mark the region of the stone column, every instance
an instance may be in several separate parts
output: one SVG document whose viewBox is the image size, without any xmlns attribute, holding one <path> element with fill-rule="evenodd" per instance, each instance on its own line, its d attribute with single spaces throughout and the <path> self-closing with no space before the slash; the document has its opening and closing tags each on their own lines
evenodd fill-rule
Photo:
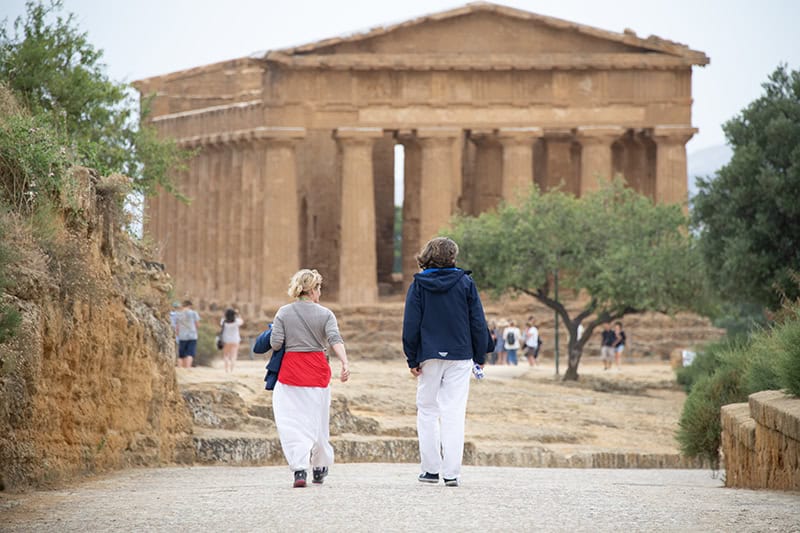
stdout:
<svg viewBox="0 0 800 533">
<path fill-rule="evenodd" d="M 232 143 L 230 134 L 225 133 L 216 138 L 220 146 L 220 160 L 217 168 L 219 184 L 217 208 L 218 210 L 217 219 L 216 246 L 214 255 L 217 273 L 216 280 L 216 293 L 215 304 L 223 306 L 228 306 L 231 299 L 229 289 L 234 275 L 231 271 L 230 250 L 230 236 L 228 232 L 233 217 L 232 212 L 237 210 L 238 199 L 235 191 L 231 189 L 231 177 L 233 173 L 235 155 L 234 154 L 235 149 Z"/>
<path fill-rule="evenodd" d="M 509 204 L 516 203 L 522 197 L 528 193 L 528 189 L 533 185 L 533 144 L 543 133 L 541 128 L 534 127 L 526 128 L 501 128 L 498 132 L 498 139 L 502 146 L 503 152 L 502 195 L 503 200 Z"/>
<path fill-rule="evenodd" d="M 206 259 L 214 255 L 214 250 L 209 241 L 209 211 L 211 207 L 209 199 L 210 182 L 211 182 L 210 166 L 213 150 L 205 147 L 196 156 L 199 161 L 199 166 L 197 178 L 197 193 L 194 197 L 191 204 L 194 214 L 192 225 L 198 229 L 198 237 L 194 246 L 195 265 L 197 281 L 194 295 L 196 308 L 205 309 L 212 293 L 210 282 L 212 263 Z"/>
<path fill-rule="evenodd" d="M 684 210 L 688 209 L 687 201 L 688 197 L 687 163 L 685 145 L 698 130 L 689 126 L 655 126 L 652 136 L 656 144 L 656 159 L 655 198 L 657 202 L 666 203 L 678 203 L 684 205 Z"/>
<path fill-rule="evenodd" d="M 496 209 L 502 199 L 503 185 L 502 181 L 503 175 L 503 148 L 498 139 L 495 130 L 471 129 L 469 136 L 469 140 L 475 151 L 474 155 L 472 172 L 473 176 L 473 183 L 471 203 L 474 214 L 478 214 Z"/>
<path fill-rule="evenodd" d="M 402 211 L 402 240 L 401 245 L 403 285 L 406 290 L 415 274 L 419 271 L 415 256 L 419 251 L 421 245 L 419 233 L 420 211 L 421 157 L 421 150 L 416 138 L 410 130 L 402 130 L 397 132 L 396 138 L 404 147 L 404 197 Z"/>
<path fill-rule="evenodd" d="M 241 202 L 242 210 L 239 215 L 239 221 L 242 231 L 240 239 L 236 300 L 241 311 L 254 318 L 252 303 L 258 301 L 259 294 L 256 290 L 255 273 L 261 262 L 260 250 L 255 245 L 255 226 L 259 221 L 254 216 L 254 212 L 261 214 L 262 204 L 254 201 L 259 188 L 258 181 L 260 177 L 258 143 L 248 140 L 244 140 L 239 143 L 242 154 L 241 187 Z"/>
<path fill-rule="evenodd" d="M 334 134 L 339 145 L 341 161 L 341 218 L 340 239 L 339 302 L 344 305 L 375 303 L 378 295 L 377 278 L 375 204 L 372 151 L 375 140 L 384 134 L 380 128 L 357 128 L 343 127 L 336 130 Z"/>
<path fill-rule="evenodd" d="M 261 260 L 257 263 L 260 269 L 261 289 L 260 300 L 264 307 L 286 302 L 288 298 L 286 293 L 291 276 L 299 269 L 300 246 L 298 193 L 295 148 L 296 141 L 305 136 L 305 128 L 274 127 L 276 128 L 258 128 L 254 138 L 262 141 L 264 156 L 260 187 L 264 187 L 265 203 L 261 206 L 262 214 L 263 238 Z"/>
<path fill-rule="evenodd" d="M 437 235 L 440 230 L 447 225 L 453 212 L 455 201 L 454 193 L 457 189 L 456 180 L 460 179 L 455 165 L 453 152 L 457 138 L 461 135 L 461 130 L 453 128 L 426 128 L 415 131 L 421 147 L 420 221 L 420 245 L 424 245 L 429 239 Z"/>
<path fill-rule="evenodd" d="M 588 192 L 599 188 L 601 180 L 609 181 L 613 177 L 611 144 L 624 133 L 624 128 L 617 126 L 582 126 L 577 128 L 577 137 L 582 147 L 581 158 L 580 196 L 582 196 Z"/>
</svg>

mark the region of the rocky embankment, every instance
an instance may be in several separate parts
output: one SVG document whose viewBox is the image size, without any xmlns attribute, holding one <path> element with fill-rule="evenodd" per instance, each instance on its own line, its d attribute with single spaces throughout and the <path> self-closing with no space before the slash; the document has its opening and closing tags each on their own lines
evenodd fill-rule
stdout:
<svg viewBox="0 0 800 533">
<path fill-rule="evenodd" d="M 174 368 L 174 343 L 167 316 L 170 281 L 161 264 L 150 262 L 146 253 L 119 230 L 121 177 L 99 178 L 86 169 L 76 169 L 81 191 L 78 205 L 66 206 L 57 214 L 46 239 L 34 238 L 26 222 L 12 223 L 8 237 L 16 258 L 8 274 L 12 282 L 2 297 L 22 314 L 22 323 L 15 337 L 0 346 L 0 486 L 10 490 L 45 486 L 85 474 L 134 465 L 150 465 L 193 460 L 191 418 L 176 383 Z"/>
<path fill-rule="evenodd" d="M 582 382 L 565 384 L 551 376 L 552 361 L 545 361 L 546 367 L 487 367 L 484 383 L 473 382 L 468 410 L 464 463 L 474 465 L 511 466 L 632 468 L 696 468 L 702 464 L 679 456 L 674 434 L 685 394 L 676 387 L 670 366 L 659 361 L 627 366 L 620 372 L 606 373 L 596 361 L 587 361 Z M 263 361 L 239 361 L 236 371 L 227 375 L 218 364 L 213 368 L 178 369 L 178 379 L 195 424 L 194 441 L 197 461 L 204 464 L 284 465 L 271 407 L 271 392 L 263 391 Z M 334 381 L 331 423 L 331 438 L 338 462 L 418 462 L 414 401 L 415 383 L 401 361 L 391 363 L 362 360 L 354 356 L 352 362 L 353 377 L 346 385 Z"/>
</svg>

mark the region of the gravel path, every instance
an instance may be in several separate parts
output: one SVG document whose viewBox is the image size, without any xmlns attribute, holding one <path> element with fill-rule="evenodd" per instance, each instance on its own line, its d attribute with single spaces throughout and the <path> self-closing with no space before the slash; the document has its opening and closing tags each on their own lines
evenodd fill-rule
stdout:
<svg viewBox="0 0 800 533">
<path fill-rule="evenodd" d="M 0 496 L 0 531 L 72 532 L 145 531 L 346 531 L 350 532 L 435 531 L 493 531 L 646 532 L 659 531 L 746 532 L 755 531 L 800 532 L 800 493 L 726 489 L 707 470 L 627 470 L 464 467 L 460 488 L 428 485 L 416 482 L 417 466 L 408 464 L 336 464 L 324 485 L 292 490 L 290 473 L 286 467 L 177 467 L 129 470 L 97 478 L 67 489 Z"/>
</svg>

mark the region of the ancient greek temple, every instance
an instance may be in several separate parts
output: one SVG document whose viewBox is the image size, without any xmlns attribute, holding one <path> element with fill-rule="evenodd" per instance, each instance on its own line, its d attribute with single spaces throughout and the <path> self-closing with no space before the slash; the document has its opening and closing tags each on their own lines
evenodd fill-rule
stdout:
<svg viewBox="0 0 800 533">
<path fill-rule="evenodd" d="M 325 278 L 324 299 L 345 305 L 372 304 L 398 284 L 399 273 L 393 273 L 395 156 L 401 152 L 404 164 L 402 210 L 402 278 L 407 284 L 416 269 L 414 254 L 457 213 L 477 214 L 494 208 L 502 200 L 513 202 L 534 183 L 544 190 L 559 187 L 578 195 L 598 187 L 599 181 L 620 173 L 630 186 L 660 202 L 687 202 L 686 143 L 697 130 L 691 126 L 691 67 L 710 63 L 706 54 L 655 36 L 640 38 L 632 30 L 617 33 L 489 3 L 478 3 L 358 34 L 250 56 L 141 80 L 134 84 L 143 96 L 153 95 L 151 120 L 161 134 L 197 151 L 187 172 L 176 178 L 177 187 L 192 200 L 184 205 L 165 193 L 147 200 L 145 230 L 162 251 L 162 257 L 181 294 L 190 295 L 201 306 L 239 304 L 254 313 L 285 302 L 289 277 L 300 267 L 317 268 Z"/>
</svg>

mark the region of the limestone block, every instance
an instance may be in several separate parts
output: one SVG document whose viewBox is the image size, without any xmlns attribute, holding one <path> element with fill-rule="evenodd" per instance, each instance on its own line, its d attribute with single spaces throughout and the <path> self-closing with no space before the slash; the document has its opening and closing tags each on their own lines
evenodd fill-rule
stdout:
<svg viewBox="0 0 800 533">
<path fill-rule="evenodd" d="M 284 464 L 285 461 L 279 439 L 275 438 L 261 438 L 245 436 L 205 434 L 193 436 L 197 462 L 207 464 L 265 465 Z"/>
<path fill-rule="evenodd" d="M 790 397 L 780 391 L 763 391 L 751 395 L 747 404 L 736 404 L 723 407 L 721 412 L 722 422 L 722 446 L 726 469 L 726 485 L 731 487 L 764 488 L 783 490 L 800 490 L 800 440 L 795 438 L 800 417 L 800 399 Z"/>
<path fill-rule="evenodd" d="M 721 421 L 722 431 L 728 433 L 740 444 L 749 450 L 755 450 L 755 430 L 756 422 L 750 416 L 750 409 L 747 403 L 737 403 L 723 406 L 721 410 Z"/>
<path fill-rule="evenodd" d="M 331 435 L 340 435 L 346 433 L 353 433 L 361 435 L 374 435 L 378 434 L 380 429 L 378 421 L 372 418 L 356 416 L 351 414 L 346 396 L 338 395 L 332 399 L 330 410 L 330 431 Z"/>
<path fill-rule="evenodd" d="M 800 400 L 788 396 L 781 391 L 762 391 L 749 396 L 749 404 L 752 415 L 756 422 L 766 427 L 777 431 L 796 441 L 800 441 Z"/>
</svg>

